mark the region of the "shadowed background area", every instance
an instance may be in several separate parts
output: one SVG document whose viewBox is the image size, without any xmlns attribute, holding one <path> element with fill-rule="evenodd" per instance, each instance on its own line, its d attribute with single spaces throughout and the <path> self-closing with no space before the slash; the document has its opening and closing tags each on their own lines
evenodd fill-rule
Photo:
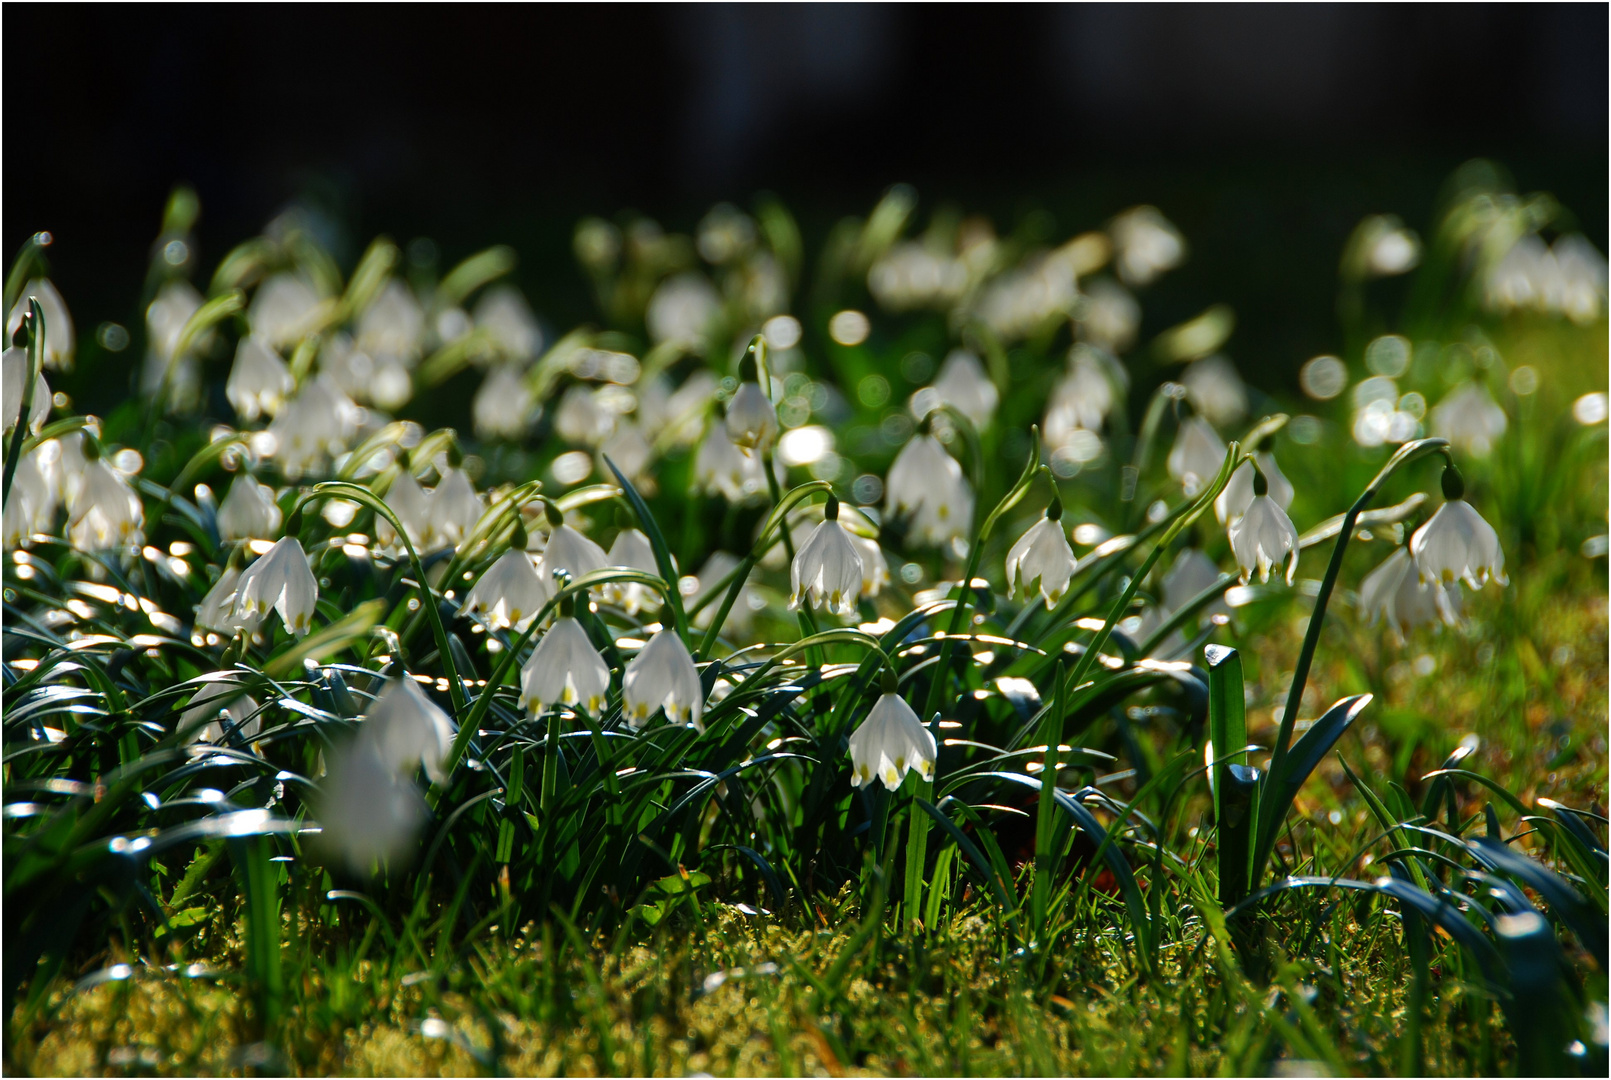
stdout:
<svg viewBox="0 0 1611 1080">
<path fill-rule="evenodd" d="M 985 7 L 738 5 L 630 7 L 7 7 L 4 16 L 9 133 L 4 242 L 12 251 L 35 229 L 53 230 L 52 271 L 84 329 L 106 318 L 130 323 L 166 194 L 180 180 L 199 190 L 203 268 L 294 198 L 325 210 L 341 228 L 336 251 L 348 264 L 371 234 L 434 237 L 449 260 L 499 240 L 520 250 L 520 280 L 542 315 L 561 324 L 589 316 L 585 285 L 569 254 L 575 218 L 631 206 L 685 229 L 714 201 L 776 190 L 798 214 L 810 245 L 839 214 L 864 212 L 892 181 L 916 184 L 925 213 L 941 200 L 990 213 L 1004 229 L 1034 210 L 1064 236 L 1138 202 L 1157 203 L 1192 240 L 1193 260 L 1149 299 L 1148 320 L 1162 325 L 1222 298 L 1242 315 L 1237 354 L 1251 367 L 1287 368 L 1328 344 L 1336 258 L 1349 229 L 1365 212 L 1396 212 L 1423 228 L 1440 184 L 1457 163 L 1480 154 L 1506 163 L 1520 188 L 1554 190 L 1602 250 L 1606 241 L 1607 10 L 1600 6 Z"/>
</svg>

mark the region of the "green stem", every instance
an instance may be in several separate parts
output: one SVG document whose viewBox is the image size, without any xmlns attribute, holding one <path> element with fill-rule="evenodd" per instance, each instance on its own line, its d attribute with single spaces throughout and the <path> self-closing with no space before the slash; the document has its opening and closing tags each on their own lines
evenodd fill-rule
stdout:
<svg viewBox="0 0 1611 1080">
<path fill-rule="evenodd" d="M 20 411 L 4 464 L 3 484 L 0 488 L 0 508 L 7 504 L 15 473 L 20 460 L 22 448 L 30 424 L 33 393 L 43 361 L 42 357 L 45 325 L 41 306 L 35 298 L 29 297 L 27 354 L 29 363 L 26 380 L 21 391 Z"/>
</svg>

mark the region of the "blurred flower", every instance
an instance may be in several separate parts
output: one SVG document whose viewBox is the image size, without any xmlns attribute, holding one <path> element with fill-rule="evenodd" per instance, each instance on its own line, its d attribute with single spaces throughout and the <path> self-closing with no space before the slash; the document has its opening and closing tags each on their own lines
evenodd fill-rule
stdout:
<svg viewBox="0 0 1611 1080">
<path fill-rule="evenodd" d="M 523 373 L 512 364 L 500 363 L 490 368 L 472 402 L 473 425 L 477 437 L 484 440 L 503 439 L 515 440 L 524 436 L 529 429 L 535 404 L 535 399 Z"/>
<path fill-rule="evenodd" d="M 474 309 L 474 326 L 489 336 L 507 360 L 523 363 L 536 358 L 543 346 L 543 336 L 536 318 L 524 297 L 517 288 L 507 283 L 488 288 Z"/>
<path fill-rule="evenodd" d="M 600 456 L 609 458 L 623 474 L 646 494 L 652 494 L 655 486 L 654 474 L 650 468 L 653 452 L 650 445 L 637 425 L 623 419 L 599 448 Z"/>
<path fill-rule="evenodd" d="M 95 552 L 138 545 L 143 542 L 143 509 L 140 498 L 129 486 L 121 473 L 101 458 L 97 449 L 90 449 L 77 490 L 70 502 L 66 534 L 72 546 L 83 552 Z M 90 441 L 85 448 L 95 448 L 96 444 Z"/>
<path fill-rule="evenodd" d="M 878 699 L 864 721 L 849 738 L 848 747 L 852 765 L 851 786 L 860 787 L 877 777 L 891 792 L 898 788 L 909 770 L 915 768 L 925 780 L 932 780 L 937 751 L 935 739 L 904 700 L 895 692 L 885 692 Z"/>
<path fill-rule="evenodd" d="M 704 696 L 698 672 L 686 646 L 673 630 L 658 631 L 626 666 L 622 680 L 623 714 L 633 729 L 642 729 L 655 711 L 663 707 L 668 721 L 674 724 L 689 723 L 703 733 L 702 715 Z"/>
<path fill-rule="evenodd" d="M 1432 434 L 1447 438 L 1458 448 L 1476 457 L 1486 457 L 1494 443 L 1506 430 L 1508 423 L 1504 410 L 1496 404 L 1484 386 L 1476 382 L 1468 382 L 1452 391 L 1430 411 Z"/>
<path fill-rule="evenodd" d="M 405 468 L 400 470 L 384 497 L 385 504 L 397 518 L 417 554 L 423 549 L 432 529 L 429 497 L 409 470 Z M 394 528 L 384 516 L 377 514 L 375 524 L 377 541 L 382 548 L 401 552 L 403 546 Z"/>
<path fill-rule="evenodd" d="M 1227 426 L 1240 421 L 1248 411 L 1247 391 L 1234 366 L 1222 355 L 1215 354 L 1195 362 L 1186 368 L 1180 380 L 1186 389 L 1188 399 L 1196 410 L 1215 426 Z"/>
<path fill-rule="evenodd" d="M 668 278 L 661 283 L 650 298 L 644 319 L 651 339 L 656 344 L 673 344 L 692 352 L 701 353 L 708 346 L 711 331 L 720 314 L 720 299 L 714 287 L 700 273 L 688 272 Z"/>
<path fill-rule="evenodd" d="M 976 429 L 983 430 L 991 421 L 999 400 L 999 392 L 987 374 L 978 356 L 964 349 L 954 349 L 947 356 L 932 387 L 939 403 L 950 406 L 966 416 Z"/>
<path fill-rule="evenodd" d="M 1129 286 L 1145 286 L 1164 272 L 1180 265 L 1186 254 L 1185 241 L 1177 229 L 1153 206 L 1138 206 L 1121 214 L 1110 223 L 1109 230 L 1115 249 L 1115 265 L 1121 281 Z"/>
<path fill-rule="evenodd" d="M 1245 511 L 1228 526 L 1228 534 L 1233 552 L 1241 569 L 1241 582 L 1247 584 L 1256 568 L 1263 583 L 1268 581 L 1271 567 L 1287 559 L 1286 583 L 1292 584 L 1299 556 L 1298 535 L 1294 525 L 1283 509 L 1267 493 L 1267 483 L 1262 473 L 1255 471 L 1253 481 L 1254 497 Z"/>
<path fill-rule="evenodd" d="M 1169 475 L 1181 483 L 1187 497 L 1193 497 L 1217 475 L 1225 460 L 1226 447 L 1210 424 L 1200 416 L 1192 415 L 1182 421 L 1175 441 L 1166 462 Z"/>
<path fill-rule="evenodd" d="M 449 466 L 441 475 L 440 481 L 430 494 L 426 517 L 427 527 L 424 546 L 430 550 L 457 547 L 475 527 L 485 509 L 482 498 L 463 469 Z"/>
<path fill-rule="evenodd" d="M 370 742 L 376 749 L 380 758 L 394 773 L 405 776 L 421 764 L 433 784 L 446 781 L 446 762 L 452 746 L 456 726 L 445 711 L 432 702 L 415 679 L 405 674 L 390 679 L 372 704 L 362 724 L 360 739 Z"/>
<path fill-rule="evenodd" d="M 742 449 L 752 451 L 765 449 L 775 439 L 778 428 L 777 412 L 773 404 L 755 381 L 749 380 L 741 383 L 728 403 L 725 420 L 728 437 L 733 444 Z"/>
<path fill-rule="evenodd" d="M 270 277 L 259 286 L 249 306 L 247 315 L 252 333 L 274 349 L 293 348 L 319 324 L 323 314 L 319 293 L 307 280 L 291 272 L 281 272 Z"/>
<path fill-rule="evenodd" d="M 177 732 L 191 732 L 192 741 L 218 743 L 224 738 L 226 722 L 236 728 L 235 734 L 242 741 L 249 742 L 260 733 L 262 724 L 258 702 L 244 691 L 238 682 L 229 678 L 206 682 L 191 698 L 176 727 Z"/>
<path fill-rule="evenodd" d="M 1362 580 L 1359 590 L 1359 607 L 1373 625 L 1384 619 L 1398 641 L 1402 642 L 1407 632 L 1417 626 L 1441 619 L 1452 624 L 1458 620 L 1461 602 L 1457 584 L 1423 584 L 1416 570 L 1414 559 L 1407 547 L 1399 546 L 1385 561 Z"/>
<path fill-rule="evenodd" d="M 1448 584 L 1461 579 L 1472 589 L 1480 589 L 1491 576 L 1501 585 L 1509 584 L 1504 572 L 1504 555 L 1496 532 L 1463 497 L 1463 483 L 1457 477 L 1450 479 L 1452 468 L 1444 471 L 1444 492 L 1447 500 L 1426 524 L 1412 536 L 1409 549 L 1415 561 L 1422 583 Z"/>
<path fill-rule="evenodd" d="M 1607 286 L 1607 260 L 1587 239 L 1577 234 L 1558 238 L 1552 250 L 1533 232 L 1521 236 L 1489 272 L 1483 286 L 1485 306 L 1495 311 L 1533 310 L 1564 315 L 1581 324 L 1592 323 L 1604 309 Z"/>
<path fill-rule="evenodd" d="M 244 570 L 238 580 L 234 614 L 236 618 L 264 617 L 271 610 L 277 611 L 287 631 L 296 636 L 307 634 L 318 600 L 318 585 L 300 540 L 294 536 L 286 536 L 279 540 L 264 554 Z"/>
<path fill-rule="evenodd" d="M 886 514 L 892 517 L 908 515 L 914 539 L 927 545 L 940 546 L 951 540 L 966 537 L 972 522 L 974 495 L 958 464 L 933 435 L 920 433 L 907 442 L 891 466 L 886 481 Z"/>
<path fill-rule="evenodd" d="M 0 355 L 0 395 L 3 399 L 4 431 L 8 433 L 14 429 L 20 418 L 25 395 L 23 390 L 29 374 L 30 362 L 25 347 L 11 346 Z M 51 392 L 42 372 L 35 374 L 29 406 L 28 428 L 31 433 L 37 434 L 48 420 L 52 405 Z"/>
<path fill-rule="evenodd" d="M 6 327 L 6 340 L 11 340 L 20 326 L 30 298 L 38 300 L 45 323 L 45 335 L 42 360 L 44 368 L 66 371 L 72 370 L 75 350 L 75 334 L 70 314 L 60 293 L 49 279 L 37 278 L 28 281 L 8 316 Z"/>
<path fill-rule="evenodd" d="M 517 546 L 507 550 L 477 580 L 463 601 L 463 611 L 468 615 L 481 618 L 493 629 L 515 628 L 521 630 L 537 614 L 553 595 L 553 587 L 538 571 L 531 557 Z"/>
<path fill-rule="evenodd" d="M 1350 238 L 1343 257 L 1344 273 L 1354 279 L 1400 275 L 1414 268 L 1420 260 L 1421 245 L 1415 233 L 1405 228 L 1397 217 L 1389 215 L 1369 215 L 1361 221 Z"/>
<path fill-rule="evenodd" d="M 1054 387 L 1045 417 L 1044 429 L 1048 447 L 1055 450 L 1068 445 L 1077 431 L 1100 433 L 1107 416 L 1119 401 L 1127 386 L 1125 372 L 1115 363 L 1108 363 L 1090 347 L 1078 345 L 1071 350 L 1067 373 Z"/>
<path fill-rule="evenodd" d="M 983 287 L 975 304 L 977 316 L 1004 342 L 1023 338 L 1039 329 L 1050 320 L 1072 315 L 1080 298 L 1074 272 L 1064 259 L 1043 255 L 997 277 Z"/>
<path fill-rule="evenodd" d="M 35 536 L 52 532 L 58 507 L 58 492 L 47 471 L 52 457 L 60 451 L 58 445 L 52 440 L 33 449 L 19 459 L 10 494 L 4 505 L 3 540 L 5 548 L 28 547 Z"/>
<path fill-rule="evenodd" d="M 838 521 L 839 501 L 830 494 L 825 507 L 824 517 L 797 552 L 791 567 L 791 585 L 790 610 L 796 610 L 806 601 L 814 608 L 826 606 L 831 613 L 842 616 L 855 615 L 863 578 L 862 558 L 850 535 Z"/>
<path fill-rule="evenodd" d="M 555 432 L 568 442 L 596 448 L 615 429 L 616 414 L 603 407 L 596 392 L 581 385 L 574 385 L 567 389 L 554 413 L 553 424 Z"/>
<path fill-rule="evenodd" d="M 397 278 L 391 278 L 363 311 L 357 321 L 355 348 L 373 357 L 387 357 L 409 367 L 418 359 L 424 328 L 424 314 L 411 289 Z"/>
<path fill-rule="evenodd" d="M 1121 285 L 1104 276 L 1086 286 L 1084 299 L 1079 310 L 1078 324 L 1083 340 L 1116 354 L 1124 352 L 1134 343 L 1141 321 L 1141 307 L 1132 294 Z"/>
<path fill-rule="evenodd" d="M 1559 294 L 1552 297 L 1558 310 L 1577 323 L 1586 325 L 1596 320 L 1604 308 L 1607 290 L 1607 261 L 1588 239 L 1580 234 L 1573 234 L 1556 239 L 1553 251 L 1559 274 Z"/>
<path fill-rule="evenodd" d="M 1171 611 L 1179 610 L 1201 593 L 1216 583 L 1222 575 L 1219 566 L 1198 548 L 1188 548 L 1181 551 L 1162 580 L 1164 605 Z M 1224 604 L 1217 601 L 1208 607 L 1208 611 L 1223 610 Z"/>
<path fill-rule="evenodd" d="M 287 477 L 295 478 L 344 450 L 356 432 L 360 416 L 358 407 L 326 377 L 322 375 L 305 384 L 297 395 L 284 407 L 268 429 L 273 439 L 273 453 Z"/>
<path fill-rule="evenodd" d="M 757 232 L 754 221 L 746 214 L 729 203 L 720 203 L 713 207 L 698 224 L 696 245 L 700 255 L 708 262 L 718 265 L 729 262 L 748 252 L 756 244 Z"/>
<path fill-rule="evenodd" d="M 718 493 L 731 502 L 743 501 L 765 490 L 766 484 L 763 460 L 759 455 L 747 456 L 730 441 L 725 424 L 712 423 L 696 456 L 694 466 L 695 481 L 706 494 Z"/>
<path fill-rule="evenodd" d="M 714 373 L 703 367 L 689 375 L 682 385 L 667 395 L 663 380 L 655 380 L 639 387 L 638 414 L 639 422 L 646 436 L 652 440 L 668 439 L 673 445 L 688 446 L 698 440 L 703 426 L 702 422 L 718 387 L 718 381 Z"/>
<path fill-rule="evenodd" d="M 156 394 L 166 377 L 169 383 L 169 401 L 176 404 L 192 401 L 200 395 L 201 370 L 195 351 L 208 347 L 214 335 L 211 329 L 200 335 L 187 355 L 175 359 L 174 354 L 185 326 L 204 302 L 204 298 L 187 280 L 173 279 L 163 285 L 146 310 L 147 352 L 141 378 L 141 392 L 147 394 Z"/>
<path fill-rule="evenodd" d="M 553 704 L 579 705 L 583 711 L 594 716 L 599 715 L 610 686 L 610 670 L 582 627 L 574 617 L 562 616 L 542 636 L 521 672 L 521 704 L 534 716 Z"/>
<path fill-rule="evenodd" d="M 969 283 L 969 269 L 962 260 L 932 250 L 927 244 L 917 241 L 904 241 L 894 245 L 870 267 L 867 277 L 868 289 L 880 305 L 888 311 L 897 312 L 922 308 L 944 308 L 961 298 Z"/>
<path fill-rule="evenodd" d="M 1214 506 L 1216 515 L 1221 524 L 1226 524 L 1243 514 L 1254 498 L 1254 480 L 1255 466 L 1253 462 L 1243 462 L 1232 474 L 1226 486 L 1216 499 Z M 1270 496 L 1283 511 L 1290 507 L 1294 494 L 1293 486 L 1280 470 L 1272 454 L 1260 452 L 1254 455 L 1258 470 L 1263 472 L 1267 482 Z"/>
<path fill-rule="evenodd" d="M 429 815 L 427 807 L 417 788 L 397 773 L 383 757 L 374 741 L 360 736 L 331 752 L 329 769 L 321 784 L 315 808 L 322 833 L 319 840 L 356 872 L 368 873 L 378 864 L 394 862 L 405 854 Z"/>
<path fill-rule="evenodd" d="M 864 597 L 871 598 L 878 596 L 883 586 L 890 583 L 889 565 L 877 540 L 851 533 L 850 538 L 861 558 L 862 566 L 861 592 Z"/>
<path fill-rule="evenodd" d="M 645 534 L 635 528 L 626 528 L 619 532 L 606 557 L 608 566 L 638 570 L 659 577 L 660 573 L 652 546 Z M 600 592 L 605 602 L 623 608 L 628 615 L 635 615 L 641 610 L 657 608 L 662 603 L 660 592 L 649 586 L 631 582 L 615 582 L 604 585 Z"/>
<path fill-rule="evenodd" d="M 1060 501 L 1054 497 L 1043 518 L 1030 527 L 1009 551 L 1006 562 L 1006 574 L 1010 596 L 1028 595 L 1032 591 L 1038 591 L 1050 611 L 1065 593 L 1077 564 L 1061 521 L 1063 509 Z"/>
<path fill-rule="evenodd" d="M 262 339 L 254 335 L 242 338 L 238 344 L 234 364 L 225 385 L 226 396 L 243 422 L 255 421 L 260 414 L 275 415 L 280 411 L 287 397 L 295 389 L 295 382 L 285 361 Z"/>
<path fill-rule="evenodd" d="M 260 483 L 249 474 L 242 473 L 233 480 L 229 491 L 218 509 L 217 520 L 220 536 L 227 541 L 250 539 L 269 539 L 276 536 L 282 517 L 272 489 Z"/>
</svg>

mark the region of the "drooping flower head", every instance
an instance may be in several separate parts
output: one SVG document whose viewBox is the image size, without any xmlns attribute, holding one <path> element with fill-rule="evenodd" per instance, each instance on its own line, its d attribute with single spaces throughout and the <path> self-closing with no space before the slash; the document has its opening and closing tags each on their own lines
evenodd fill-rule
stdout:
<svg viewBox="0 0 1611 1080">
<path fill-rule="evenodd" d="M 673 630 L 663 629 L 655 634 L 626 666 L 622 680 L 623 714 L 633 728 L 642 728 L 657 710 L 664 708 L 668 721 L 675 723 L 689 723 L 701 732 L 704 695 L 698 672 L 685 645 Z"/>
<path fill-rule="evenodd" d="M 234 479 L 217 513 L 217 521 L 221 537 L 228 541 L 248 539 L 269 539 L 275 536 L 282 519 L 281 511 L 275 501 L 273 489 L 260 483 L 249 474 L 243 472 Z"/>
<path fill-rule="evenodd" d="M 284 537 L 242 572 L 237 584 L 234 616 L 238 619 L 262 617 L 272 610 L 278 613 L 287 631 L 298 636 L 308 633 L 318 600 L 318 585 L 303 547 L 293 531 Z"/>
<path fill-rule="evenodd" d="M 1225 459 L 1226 447 L 1210 424 L 1200 416 L 1193 415 L 1183 420 L 1166 463 L 1169 475 L 1180 483 L 1187 497 L 1193 497 L 1216 476 Z"/>
<path fill-rule="evenodd" d="M 239 341 L 233 366 L 225 386 L 226 396 L 242 421 L 254 421 L 262 414 L 277 415 L 296 386 L 288 365 L 267 342 L 256 336 L 246 336 Z"/>
<path fill-rule="evenodd" d="M 909 770 L 916 769 L 925 780 L 932 780 L 937 753 L 937 742 L 904 699 L 894 692 L 893 678 L 886 675 L 885 689 L 863 722 L 849 738 L 849 750 L 852 766 L 852 787 L 859 787 L 878 779 L 891 791 L 897 790 Z"/>
<path fill-rule="evenodd" d="M 1464 498 L 1464 483 L 1458 472 L 1451 464 L 1443 471 L 1442 486 L 1446 501 L 1426 524 L 1411 537 L 1410 550 L 1423 583 L 1447 584 L 1461 579 L 1472 589 L 1480 589 L 1491 577 L 1502 585 L 1509 585 L 1504 570 L 1504 555 L 1496 532 Z"/>
<path fill-rule="evenodd" d="M 574 615 L 574 596 L 566 596 L 561 602 L 561 615 L 543 635 L 521 672 L 521 703 L 534 716 L 553 704 L 573 705 L 595 717 L 601 712 L 611 680 L 609 668 Z"/>
<path fill-rule="evenodd" d="M 753 355 L 747 353 L 740 363 L 740 385 L 726 406 L 726 429 L 730 441 L 742 450 L 759 451 L 770 445 L 777 435 L 778 423 L 776 408 L 757 382 L 758 373 Z"/>
<path fill-rule="evenodd" d="M 1358 592 L 1360 613 L 1367 615 L 1371 625 L 1384 620 L 1396 639 L 1401 642 L 1409 631 L 1420 625 L 1440 620 L 1451 625 L 1459 620 L 1461 601 L 1458 583 L 1422 584 L 1412 555 L 1406 546 L 1399 546 L 1385 561 L 1362 580 Z"/>
<path fill-rule="evenodd" d="M 1293 486 L 1281 471 L 1272 454 L 1261 452 L 1254 455 L 1254 461 L 1245 462 L 1236 469 L 1214 503 L 1215 512 L 1221 524 L 1227 524 L 1244 514 L 1254 497 L 1254 480 L 1255 468 L 1267 480 L 1269 496 L 1284 510 L 1290 506 L 1294 495 Z"/>
<path fill-rule="evenodd" d="M 1006 572 L 1010 595 L 1027 594 L 1033 590 L 1039 592 L 1049 611 L 1065 594 L 1076 566 L 1076 560 L 1061 522 L 1063 508 L 1060 500 L 1054 496 L 1043 518 L 1032 526 L 1010 549 L 1006 562 Z"/>
<path fill-rule="evenodd" d="M 797 552 L 792 564 L 790 610 L 796 610 L 807 600 L 814 609 L 826 606 L 834 615 L 854 616 L 861 591 L 864 569 L 862 557 L 850 535 L 838 520 L 840 506 L 837 498 L 830 494 L 825 506 L 824 517 Z"/>
<path fill-rule="evenodd" d="M 947 453 L 942 443 L 920 425 L 920 430 L 904 447 L 891 466 L 886 483 L 886 513 L 891 516 L 909 516 L 912 535 L 918 542 L 938 546 L 967 535 L 973 516 L 974 495 L 958 462 Z"/>
<path fill-rule="evenodd" d="M 368 740 L 377 748 L 381 760 L 396 773 L 405 775 L 421 764 L 434 784 L 446 780 L 446 763 L 457 727 L 446 712 L 429 699 L 417 680 L 405 673 L 391 679 L 375 700 L 363 722 L 361 738 Z"/>
<path fill-rule="evenodd" d="M 132 547 L 143 542 L 143 508 L 139 496 L 131 489 L 121 473 L 101 457 L 99 445 L 95 438 L 85 437 L 82 448 L 86 461 L 79 483 L 70 503 L 67 536 L 71 544 L 80 551 L 93 552 Z"/>
<path fill-rule="evenodd" d="M 1256 470 L 1252 482 L 1254 496 L 1246 511 L 1228 526 L 1228 535 L 1233 551 L 1241 570 L 1241 581 L 1246 584 L 1256 569 L 1262 582 L 1268 582 L 1271 567 L 1287 559 L 1286 583 L 1290 585 L 1294 578 L 1299 554 L 1297 530 L 1284 510 L 1268 495 L 1268 483 L 1262 472 Z"/>
</svg>

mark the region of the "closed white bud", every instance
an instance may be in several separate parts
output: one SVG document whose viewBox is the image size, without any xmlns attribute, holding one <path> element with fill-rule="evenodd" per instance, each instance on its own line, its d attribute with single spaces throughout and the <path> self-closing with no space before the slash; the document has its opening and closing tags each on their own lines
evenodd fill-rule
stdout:
<svg viewBox="0 0 1611 1080">
<path fill-rule="evenodd" d="M 908 771 L 915 768 L 925 780 L 932 780 L 937 754 L 935 738 L 920 721 L 910 706 L 896 693 L 884 693 L 877 701 L 867 717 L 849 738 L 849 752 L 852 764 L 851 786 L 858 787 L 878 779 L 890 790 L 897 790 Z"/>
<path fill-rule="evenodd" d="M 677 724 L 688 723 L 703 732 L 702 718 L 704 695 L 698 672 L 686 647 L 674 631 L 667 629 L 657 632 L 626 666 L 622 680 L 623 714 L 633 729 L 642 728 L 658 709 L 664 708 L 668 721 Z"/>
<path fill-rule="evenodd" d="M 544 633 L 521 672 L 521 702 L 534 715 L 555 704 L 579 706 L 587 714 L 598 716 L 607 695 L 610 681 L 609 668 L 588 637 L 586 632 L 574 617 L 561 617 Z"/>
</svg>

